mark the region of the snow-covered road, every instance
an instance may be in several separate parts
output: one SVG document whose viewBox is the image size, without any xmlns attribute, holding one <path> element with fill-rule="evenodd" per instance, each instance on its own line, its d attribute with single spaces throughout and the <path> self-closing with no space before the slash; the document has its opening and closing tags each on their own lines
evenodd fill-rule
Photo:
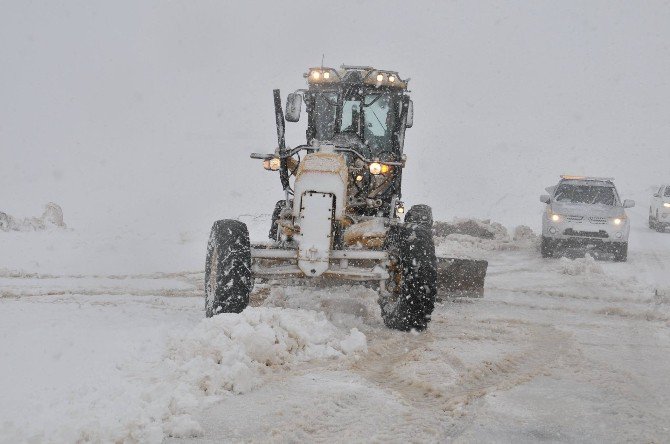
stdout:
<svg viewBox="0 0 670 444">
<path fill-rule="evenodd" d="M 459 247 L 490 260 L 484 299 L 445 299 L 438 305 L 428 332 L 408 335 L 386 329 L 381 322 L 374 292 L 358 285 L 330 289 L 257 286 L 245 315 L 203 320 L 202 272 L 178 272 L 180 263 L 170 258 L 164 272 L 124 273 L 124 267 L 106 274 L 83 262 L 79 272 L 59 272 L 57 259 L 50 263 L 48 249 L 37 269 L 26 260 L 13 267 L 0 263 L 0 442 L 40 441 L 119 440 L 186 442 L 255 441 L 483 441 L 532 442 L 541 441 L 662 442 L 670 436 L 670 386 L 667 382 L 670 357 L 670 234 L 655 233 L 644 226 L 645 212 L 634 212 L 629 263 L 613 263 L 587 258 L 542 260 L 533 241 L 463 245 L 462 240 L 444 240 L 439 248 L 444 254 Z"/>
</svg>

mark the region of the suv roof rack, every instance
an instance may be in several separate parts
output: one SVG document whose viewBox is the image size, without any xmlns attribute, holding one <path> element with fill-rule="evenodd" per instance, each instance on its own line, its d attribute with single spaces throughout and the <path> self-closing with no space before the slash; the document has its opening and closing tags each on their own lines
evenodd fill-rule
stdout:
<svg viewBox="0 0 670 444">
<path fill-rule="evenodd" d="M 567 175 L 560 175 L 561 179 L 568 180 L 577 180 L 598 181 L 612 181 L 615 179 L 612 177 L 595 177 L 587 176 Z"/>
</svg>

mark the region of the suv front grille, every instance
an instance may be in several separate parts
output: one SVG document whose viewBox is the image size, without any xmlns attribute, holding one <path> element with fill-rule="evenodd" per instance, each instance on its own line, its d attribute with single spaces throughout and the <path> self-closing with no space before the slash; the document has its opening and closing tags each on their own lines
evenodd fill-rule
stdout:
<svg viewBox="0 0 670 444">
<path fill-rule="evenodd" d="M 607 222 L 607 218 L 601 217 L 589 217 L 590 222 L 593 224 L 606 224 Z"/>
<path fill-rule="evenodd" d="M 572 222 L 580 222 L 584 219 L 583 218 L 582 216 L 574 216 L 568 215 L 567 217 L 566 215 L 566 220 Z"/>
<path fill-rule="evenodd" d="M 597 232 L 581 231 L 574 230 L 571 228 L 567 228 L 569 229 L 564 230 L 564 235 L 573 236 L 583 237 L 598 238 L 608 238 L 609 236 L 607 232 L 603 230 Z"/>
</svg>

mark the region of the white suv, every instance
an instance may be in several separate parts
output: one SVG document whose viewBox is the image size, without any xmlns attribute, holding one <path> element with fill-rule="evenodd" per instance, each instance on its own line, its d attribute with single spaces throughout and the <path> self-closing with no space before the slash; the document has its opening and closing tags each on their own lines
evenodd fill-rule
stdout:
<svg viewBox="0 0 670 444">
<path fill-rule="evenodd" d="M 540 200 L 547 205 L 542 220 L 542 237 L 541 252 L 543 257 L 553 257 L 558 249 L 574 247 L 598 249 L 613 254 L 616 261 L 623 261 L 627 260 L 628 240 L 630 225 L 625 209 L 633 207 L 636 203 L 631 200 L 621 201 L 611 178 L 601 178 L 577 176 L 563 176 L 557 185 L 546 188 L 550 195 L 541 195 Z"/>
<path fill-rule="evenodd" d="M 658 231 L 661 232 L 670 227 L 670 185 L 662 185 L 659 189 L 653 196 L 651 200 L 649 215 L 649 227 Z"/>
</svg>

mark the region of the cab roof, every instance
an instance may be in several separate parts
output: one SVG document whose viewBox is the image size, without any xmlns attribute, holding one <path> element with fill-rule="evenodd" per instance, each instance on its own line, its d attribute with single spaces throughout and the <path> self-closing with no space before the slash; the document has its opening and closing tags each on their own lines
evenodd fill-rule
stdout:
<svg viewBox="0 0 670 444">
<path fill-rule="evenodd" d="M 347 84 L 363 84 L 378 87 L 385 87 L 403 90 L 407 90 L 409 79 L 402 80 L 396 71 L 379 69 L 368 66 L 360 66 L 342 65 L 340 69 L 336 69 L 328 67 L 315 67 L 309 68 L 307 73 L 304 74 L 309 85 Z"/>
</svg>

